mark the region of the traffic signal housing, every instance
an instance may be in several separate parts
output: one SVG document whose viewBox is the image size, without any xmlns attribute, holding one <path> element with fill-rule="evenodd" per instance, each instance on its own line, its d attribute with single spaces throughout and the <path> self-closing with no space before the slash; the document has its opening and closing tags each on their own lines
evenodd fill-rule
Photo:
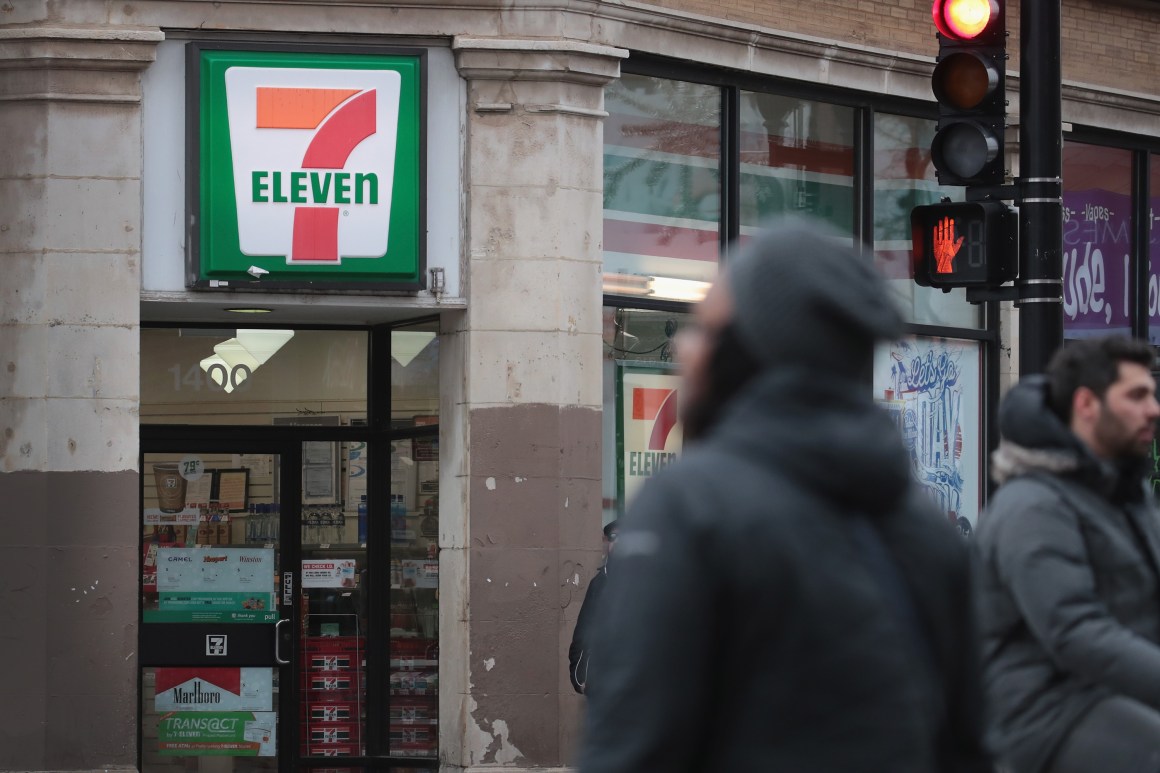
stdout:
<svg viewBox="0 0 1160 773">
<path fill-rule="evenodd" d="M 1017 218 L 1013 209 L 999 201 L 971 201 L 967 202 L 947 202 L 915 207 L 911 215 L 914 280 L 918 285 L 943 289 L 958 288 L 995 288 L 1017 277 Z"/>
<path fill-rule="evenodd" d="M 1002 185 L 1005 177 L 1004 136 L 1006 121 L 1006 25 L 1004 0 L 934 0 L 932 14 L 938 33 L 939 53 L 932 77 L 932 89 L 939 106 L 938 126 L 930 148 L 939 183 L 946 185 L 975 186 Z"/>
</svg>

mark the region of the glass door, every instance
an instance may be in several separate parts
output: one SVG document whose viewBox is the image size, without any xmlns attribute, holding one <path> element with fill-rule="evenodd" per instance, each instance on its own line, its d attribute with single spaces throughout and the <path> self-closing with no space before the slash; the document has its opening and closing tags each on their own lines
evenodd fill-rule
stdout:
<svg viewBox="0 0 1160 773">
<path fill-rule="evenodd" d="M 228 449 L 214 452 L 144 453 L 142 466 L 141 647 L 141 757 L 143 771 L 250 771 L 279 769 L 285 740 L 286 690 L 290 675 L 296 577 L 283 566 L 281 488 L 287 476 L 278 469 L 283 456 L 276 453 L 236 453 Z"/>
<path fill-rule="evenodd" d="M 369 472 L 367 443 L 320 440 L 302 442 L 302 476 L 299 536 L 301 547 L 298 587 L 302 590 L 299 598 L 297 683 L 300 697 L 300 752 L 303 757 L 364 757 L 367 753 L 367 666 L 369 578 L 370 572 L 367 549 Z"/>
</svg>

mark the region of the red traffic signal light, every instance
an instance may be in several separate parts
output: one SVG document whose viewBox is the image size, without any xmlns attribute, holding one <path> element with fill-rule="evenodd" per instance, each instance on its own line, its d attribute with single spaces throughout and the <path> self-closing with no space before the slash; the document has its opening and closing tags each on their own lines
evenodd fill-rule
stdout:
<svg viewBox="0 0 1160 773">
<path fill-rule="evenodd" d="M 1001 11 L 998 0 L 935 0 L 932 9 L 932 16 L 937 29 L 943 36 L 960 41 L 973 40 L 986 33 L 988 29 L 998 18 Z"/>
<path fill-rule="evenodd" d="M 948 202 L 916 207 L 911 211 L 913 275 L 917 285 L 941 288 L 974 287 L 996 287 L 1017 277 L 1017 222 L 1014 212 L 1003 203 L 994 201 Z"/>
<path fill-rule="evenodd" d="M 934 0 L 932 16 L 939 31 L 940 50 L 931 83 L 939 108 L 938 128 L 931 146 L 931 155 L 940 183 L 952 185 L 1002 185 L 1005 175 L 1003 154 L 1006 108 L 1005 91 L 1006 35 L 1004 10 L 999 0 Z"/>
</svg>

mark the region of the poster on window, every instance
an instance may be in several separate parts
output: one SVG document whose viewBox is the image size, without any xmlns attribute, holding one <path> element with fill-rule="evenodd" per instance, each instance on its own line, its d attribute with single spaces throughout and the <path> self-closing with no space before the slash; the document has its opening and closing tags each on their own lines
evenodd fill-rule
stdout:
<svg viewBox="0 0 1160 773">
<path fill-rule="evenodd" d="M 279 618 L 275 605 L 275 558 L 273 549 L 200 546 L 195 548 L 161 547 L 157 552 L 156 565 L 158 610 L 144 610 L 145 622 L 274 622 Z"/>
<path fill-rule="evenodd" d="M 270 711 L 273 707 L 273 672 L 272 668 L 247 667 L 160 668 L 155 669 L 155 707 L 157 711 Z"/>
<path fill-rule="evenodd" d="M 158 752 L 163 755 L 200 756 L 274 756 L 276 752 L 276 712 L 190 712 L 180 711 L 163 714 L 158 721 Z"/>
<path fill-rule="evenodd" d="M 1063 192 L 1063 306 L 1066 337 L 1073 338 L 1130 332 L 1130 310 L 1132 305 L 1130 256 L 1132 235 L 1131 196 L 1107 190 L 1090 189 Z"/>
<path fill-rule="evenodd" d="M 873 384 L 875 400 L 888 411 L 897 423 L 910 459 L 914 477 L 930 499 L 964 535 L 970 535 L 977 521 L 980 499 L 980 460 L 981 450 L 980 399 L 981 390 L 980 351 L 978 343 L 945 339 L 910 338 L 878 347 L 875 355 Z"/>
<path fill-rule="evenodd" d="M 678 405 L 680 379 L 674 370 L 655 365 L 639 366 L 625 363 L 620 366 L 618 376 L 618 471 L 621 505 L 628 504 L 646 480 L 675 460 L 682 444 L 682 434 L 679 422 Z"/>
</svg>

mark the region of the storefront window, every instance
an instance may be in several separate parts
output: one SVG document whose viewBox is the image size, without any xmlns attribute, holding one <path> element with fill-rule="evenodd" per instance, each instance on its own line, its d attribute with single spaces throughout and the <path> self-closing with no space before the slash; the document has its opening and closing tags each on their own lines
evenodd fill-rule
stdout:
<svg viewBox="0 0 1160 773">
<path fill-rule="evenodd" d="M 791 212 L 807 213 L 827 221 L 844 233 L 853 233 L 854 189 L 854 142 L 855 116 L 852 108 L 770 94 L 741 91 L 740 96 L 741 211 L 742 241 L 768 217 Z"/>
<path fill-rule="evenodd" d="M 678 414 L 679 384 L 675 363 L 674 337 L 677 331 L 691 319 L 691 314 L 605 307 L 603 317 L 603 369 L 604 383 L 603 438 L 603 524 L 618 518 L 644 481 L 675 458 L 683 444 Z"/>
<path fill-rule="evenodd" d="M 981 408 L 982 404 L 981 367 L 982 346 L 976 342 L 939 338 L 910 337 L 878 348 L 875 353 L 873 383 L 875 400 L 895 418 L 909 453 L 914 477 L 936 507 L 965 535 L 970 534 L 977 522 L 981 498 L 982 442 Z"/>
<path fill-rule="evenodd" d="M 439 355 L 438 322 L 430 322 L 396 329 L 391 331 L 391 398 L 392 426 L 396 428 L 427 425 L 437 423 L 439 411 L 438 377 Z"/>
<path fill-rule="evenodd" d="M 1147 297 L 1149 321 L 1149 341 L 1155 345 L 1160 345 L 1160 229 L 1157 225 L 1157 218 L 1160 218 L 1160 155 L 1152 153 L 1149 157 L 1149 185 L 1150 197 L 1148 210 L 1149 224 L 1149 276 Z"/>
<path fill-rule="evenodd" d="M 625 73 L 606 89 L 605 107 L 609 114 L 604 123 L 604 292 L 609 294 L 698 301 L 716 274 L 719 251 L 721 126 L 721 90 L 713 86 Z"/>
<path fill-rule="evenodd" d="M 1133 218 L 1132 211 L 1132 154 L 1131 150 L 1068 142 L 1063 147 L 1063 294 L 1065 339 L 1112 334 L 1131 335 L 1131 259 Z"/>
<path fill-rule="evenodd" d="M 141 422 L 148 424 L 269 424 L 290 423 L 305 416 L 325 415 L 335 417 L 335 425 L 366 419 L 368 336 L 362 331 L 243 329 L 145 328 L 141 332 Z"/>
<path fill-rule="evenodd" d="M 956 289 L 946 293 L 938 289 L 918 287 L 912 279 L 910 212 L 914 207 L 938 202 L 943 195 L 955 200 L 963 200 L 963 188 L 939 187 L 930 158 L 930 144 L 935 132 L 935 121 L 882 113 L 876 113 L 874 123 L 874 243 L 875 259 L 902 311 L 911 323 L 976 328 L 982 323 L 980 308 L 966 302 L 964 289 Z"/>
</svg>

